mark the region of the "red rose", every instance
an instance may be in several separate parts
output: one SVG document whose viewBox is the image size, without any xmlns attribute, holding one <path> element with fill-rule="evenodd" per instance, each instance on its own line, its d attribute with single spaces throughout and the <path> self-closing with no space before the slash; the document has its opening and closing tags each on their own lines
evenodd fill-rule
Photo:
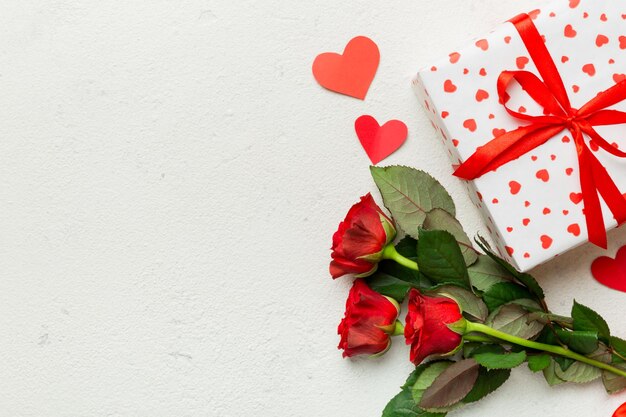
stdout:
<svg viewBox="0 0 626 417">
<path fill-rule="evenodd" d="M 462 336 L 448 328 L 449 324 L 455 323 L 463 318 L 458 304 L 453 300 L 448 298 L 423 296 L 418 290 L 412 289 L 409 294 L 408 311 L 404 332 L 406 343 L 411 345 L 410 359 L 414 364 L 419 364 L 427 357 L 434 354 L 445 355 L 453 352 L 462 343 Z"/>
<path fill-rule="evenodd" d="M 384 214 L 374 201 L 369 193 L 350 209 L 344 221 L 340 223 L 338 229 L 333 236 L 333 241 L 330 268 L 330 273 L 333 278 L 337 278 L 347 274 L 355 273 L 359 277 L 367 276 L 376 271 L 377 265 L 382 258 L 382 252 L 385 246 L 395 238 L 396 232 L 395 226 L 392 220 Z"/>
<path fill-rule="evenodd" d="M 390 334 L 394 332 L 399 311 L 399 305 L 393 300 L 374 291 L 361 279 L 356 279 L 350 291 L 346 304 L 345 316 L 338 327 L 338 333 L 341 337 L 338 348 L 344 350 L 343 357 L 350 357 L 363 354 L 374 355 L 384 353 L 389 347 L 391 343 Z"/>
</svg>

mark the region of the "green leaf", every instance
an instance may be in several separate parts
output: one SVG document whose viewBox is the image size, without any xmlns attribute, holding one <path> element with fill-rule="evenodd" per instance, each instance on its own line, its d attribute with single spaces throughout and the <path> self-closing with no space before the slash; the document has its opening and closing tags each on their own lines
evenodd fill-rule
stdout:
<svg viewBox="0 0 626 417">
<path fill-rule="evenodd" d="M 611 336 L 610 339 L 610 345 L 609 345 L 614 352 L 620 356 L 615 355 L 614 358 L 614 362 L 616 358 L 616 356 L 619 360 L 619 362 L 623 362 L 624 360 L 618 356 L 625 357 L 626 357 L 626 340 L 613 336 Z"/>
<path fill-rule="evenodd" d="M 522 352 L 501 354 L 489 353 L 482 353 L 474 355 L 473 357 L 479 364 L 488 369 L 512 369 L 522 364 L 526 359 L 526 351 L 520 351 Z"/>
<path fill-rule="evenodd" d="M 452 362 L 448 361 L 440 361 L 438 362 L 434 362 L 427 364 L 425 368 L 418 376 L 412 388 L 412 395 L 416 404 L 419 404 L 425 391 L 431 386 L 437 377 L 445 371 L 448 367 L 452 365 Z"/>
<path fill-rule="evenodd" d="M 385 205 L 392 215 L 398 226 L 407 234 L 414 237 L 418 237 L 419 229 L 423 224 L 426 218 L 426 214 L 434 208 L 440 208 L 455 216 L 455 208 L 452 199 L 443 186 L 427 173 L 409 167 L 401 166 L 377 167 L 371 165 L 370 170 L 373 178 L 381 193 Z"/>
<path fill-rule="evenodd" d="M 366 278 L 367 284 L 375 291 L 381 294 L 392 298 L 401 303 L 411 287 L 411 285 L 390 275 L 384 273 L 378 272 L 373 275 Z"/>
<path fill-rule="evenodd" d="M 469 289 L 469 278 L 464 260 L 459 247 L 455 239 L 450 233 L 443 231 L 429 231 L 421 229 L 419 233 L 418 258 L 418 263 L 421 272 L 427 276 L 432 281 L 436 283 L 451 283 Z"/>
<path fill-rule="evenodd" d="M 488 315 L 487 307 L 484 302 L 470 291 L 462 288 L 451 285 L 444 285 L 431 292 L 434 293 L 433 294 L 446 297 L 455 300 L 460 307 L 461 311 L 483 322 L 485 321 Z"/>
<path fill-rule="evenodd" d="M 421 365 L 412 372 L 403 386 L 401 392 L 394 397 L 387 405 L 383 411 L 382 417 L 444 417 L 446 413 L 430 413 L 420 408 L 415 402 L 411 393 L 412 387 L 421 373 L 426 367 L 426 365 Z"/>
<path fill-rule="evenodd" d="M 512 335 L 526 339 L 531 339 L 539 334 L 545 326 L 541 323 L 534 320 L 529 320 L 529 312 L 519 305 L 513 304 L 509 304 L 503 306 L 494 312 L 488 319 L 486 324 L 495 329 Z"/>
<path fill-rule="evenodd" d="M 538 355 L 528 356 L 528 365 L 529 369 L 533 372 L 537 372 L 541 371 L 545 369 L 550 365 L 551 359 L 550 355 L 544 354 L 540 354 Z"/>
<path fill-rule="evenodd" d="M 589 331 L 596 332 L 600 340 L 607 344 L 610 344 L 610 331 L 607 323 L 598 313 L 588 307 L 585 306 L 574 301 L 574 303 L 571 314 L 573 319 L 573 324 L 574 330 L 581 331 Z"/>
<path fill-rule="evenodd" d="M 438 375 L 431 385 L 424 391 L 418 404 L 422 408 L 428 410 L 449 407 L 460 402 L 472 389 L 478 377 L 479 371 L 479 365 L 472 359 L 465 359 L 454 363 L 446 368 L 442 373 Z"/>
<path fill-rule="evenodd" d="M 475 402 L 483 398 L 497 389 L 509 378 L 511 371 L 508 369 L 488 370 L 482 367 L 480 367 L 479 375 L 474 386 L 470 392 L 462 401 L 465 403 Z"/>
<path fill-rule="evenodd" d="M 483 344 L 466 353 L 465 357 L 473 357 L 474 355 L 487 353 L 500 354 L 504 354 L 505 350 L 501 345 L 497 344 Z"/>
<path fill-rule="evenodd" d="M 436 208 L 426 213 L 426 218 L 423 224 L 423 228 L 427 230 L 443 230 L 448 232 L 454 236 L 460 248 L 466 264 L 467 266 L 474 264 L 478 259 L 478 252 L 474 249 L 470 240 L 459 221 L 452 215 L 446 211 L 440 208 Z"/>
<path fill-rule="evenodd" d="M 476 241 L 483 251 L 508 272 L 518 281 L 527 287 L 539 300 L 543 300 L 545 297 L 543 290 L 536 280 L 529 274 L 519 272 L 510 264 L 493 253 L 485 239 L 479 236 Z"/>
<path fill-rule="evenodd" d="M 556 374 L 556 370 L 558 367 L 558 365 L 554 359 L 550 357 L 550 362 L 548 367 L 544 368 L 543 373 L 545 379 L 550 386 L 555 386 L 566 382 L 560 378 Z"/>
<path fill-rule="evenodd" d="M 554 358 L 555 362 L 557 363 L 562 371 L 567 371 L 567 369 L 576 362 L 575 360 L 570 358 L 558 356 L 557 356 L 555 357 Z"/>
<path fill-rule="evenodd" d="M 613 394 L 622 391 L 626 388 L 626 378 L 607 371 L 602 371 L 602 381 L 604 386 L 606 390 L 609 394 Z M 626 364 L 613 364 L 613 366 L 626 371 Z"/>
<path fill-rule="evenodd" d="M 589 382 L 601 377 L 602 371 L 598 368 L 581 362 L 575 361 L 572 365 L 567 368 L 567 370 L 563 370 L 559 367 L 554 368 L 556 375 L 561 379 L 565 381 L 577 383 L 584 383 Z M 597 349 L 597 351 L 587 357 L 601 362 L 608 363 L 610 360 L 610 354 L 605 347 Z"/>
<path fill-rule="evenodd" d="M 468 271 L 471 285 L 479 291 L 486 292 L 489 288 L 495 284 L 503 282 L 510 282 L 510 274 L 501 266 L 488 256 L 484 255 L 479 255 L 477 262 L 468 268 Z"/>
<path fill-rule="evenodd" d="M 598 337 L 596 331 L 570 331 L 557 329 L 556 331 L 558 338 L 572 350 L 585 355 L 595 352 L 598 348 Z"/>
<path fill-rule="evenodd" d="M 601 371 L 600 369 L 586 364 L 581 362 L 575 362 L 564 372 L 558 365 L 555 369 L 555 372 L 558 377 L 563 380 L 568 382 L 581 383 L 585 383 L 593 381 L 601 376 Z"/>
<path fill-rule="evenodd" d="M 490 311 L 493 311 L 500 306 L 515 300 L 522 299 L 532 299 L 532 296 L 529 291 L 519 285 L 509 282 L 503 282 L 492 285 L 483 295 L 483 299 Z"/>
</svg>

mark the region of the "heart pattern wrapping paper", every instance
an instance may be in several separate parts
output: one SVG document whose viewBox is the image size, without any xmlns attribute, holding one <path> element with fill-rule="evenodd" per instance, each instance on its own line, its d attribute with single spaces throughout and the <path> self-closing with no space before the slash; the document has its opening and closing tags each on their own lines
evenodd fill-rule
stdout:
<svg viewBox="0 0 626 417">
<path fill-rule="evenodd" d="M 544 144 L 493 171 L 466 183 L 474 204 L 482 211 L 489 231 L 499 253 L 521 271 L 525 271 L 587 241 L 587 229 L 584 215 L 576 147 L 569 131 L 564 130 Z M 473 41 L 470 45 L 419 71 L 413 82 L 413 86 L 433 125 L 446 145 L 454 167 L 467 160 L 478 148 L 497 136 L 526 124 L 508 114 L 498 99 L 497 78 L 504 71 L 526 70 L 538 75 L 537 69 L 513 23 L 505 22 L 486 37 Z M 599 0 L 554 0 L 543 8 L 529 13 L 541 34 L 562 78 L 573 107 L 579 108 L 599 93 L 626 78 L 626 1 Z M 593 153 L 605 167 L 621 191 L 626 191 L 626 160 L 610 155 L 585 138 Z M 518 86 L 509 90 L 511 97 L 507 105 L 521 113 L 540 116 L 544 110 Z M 626 150 L 626 125 L 598 126 L 597 131 L 611 144 L 621 150 Z M 605 203 L 601 201 L 606 229 L 614 228 L 617 224 Z M 626 101 L 609 108 L 626 111 Z"/>
</svg>

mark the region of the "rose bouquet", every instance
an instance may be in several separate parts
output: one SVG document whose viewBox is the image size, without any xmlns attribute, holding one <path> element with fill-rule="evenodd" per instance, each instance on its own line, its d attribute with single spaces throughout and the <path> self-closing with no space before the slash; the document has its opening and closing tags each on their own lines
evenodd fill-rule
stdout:
<svg viewBox="0 0 626 417">
<path fill-rule="evenodd" d="M 403 336 L 410 347 L 410 359 L 416 366 L 399 392 L 382 412 L 383 417 L 404 416 L 439 417 L 466 404 L 480 400 L 501 386 L 508 378 L 512 369 L 525 363 L 534 372 L 541 372 L 549 385 L 571 382 L 584 383 L 600 378 L 609 394 L 626 388 L 626 341 L 612 335 L 605 320 L 593 310 L 574 301 L 570 318 L 552 313 L 546 304 L 543 290 L 531 275 L 519 272 L 493 252 L 483 238 L 476 238 L 477 250 L 455 217 L 455 205 L 446 190 L 430 175 L 407 166 L 370 167 L 390 216 L 383 211 L 369 193 L 351 208 L 333 237 L 330 273 L 334 279 L 352 273 L 356 278 L 348 296 L 345 315 L 338 328 L 343 357 L 382 355 L 388 350 L 393 336 Z M 403 302 L 407 310 L 404 322 L 399 320 Z"/>
</svg>

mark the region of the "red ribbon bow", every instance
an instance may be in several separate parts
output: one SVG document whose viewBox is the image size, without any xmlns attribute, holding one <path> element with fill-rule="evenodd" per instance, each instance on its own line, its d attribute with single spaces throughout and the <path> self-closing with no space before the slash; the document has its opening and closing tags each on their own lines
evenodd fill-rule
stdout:
<svg viewBox="0 0 626 417">
<path fill-rule="evenodd" d="M 572 134 L 577 150 L 583 201 L 589 240 L 600 247 L 607 248 L 607 237 L 598 193 L 601 195 L 619 224 L 626 222 L 626 200 L 604 167 L 587 146 L 583 134 L 587 135 L 601 148 L 615 156 L 625 158 L 626 152 L 620 151 L 610 144 L 595 131 L 593 126 L 620 124 L 626 123 L 626 112 L 605 109 L 626 99 L 626 79 L 602 92 L 579 109 L 572 108 L 561 77 L 545 44 L 535 25 L 527 14 L 522 14 L 511 20 L 518 31 L 543 81 L 529 71 L 503 71 L 498 78 L 497 88 L 500 101 L 509 114 L 530 124 L 496 137 L 478 149 L 454 172 L 455 176 L 469 180 L 475 179 L 523 155 L 544 143 L 567 128 Z M 514 111 L 506 106 L 508 98 L 507 89 L 513 81 L 518 82 L 534 101 L 544 108 L 544 115 L 534 116 Z"/>
</svg>

